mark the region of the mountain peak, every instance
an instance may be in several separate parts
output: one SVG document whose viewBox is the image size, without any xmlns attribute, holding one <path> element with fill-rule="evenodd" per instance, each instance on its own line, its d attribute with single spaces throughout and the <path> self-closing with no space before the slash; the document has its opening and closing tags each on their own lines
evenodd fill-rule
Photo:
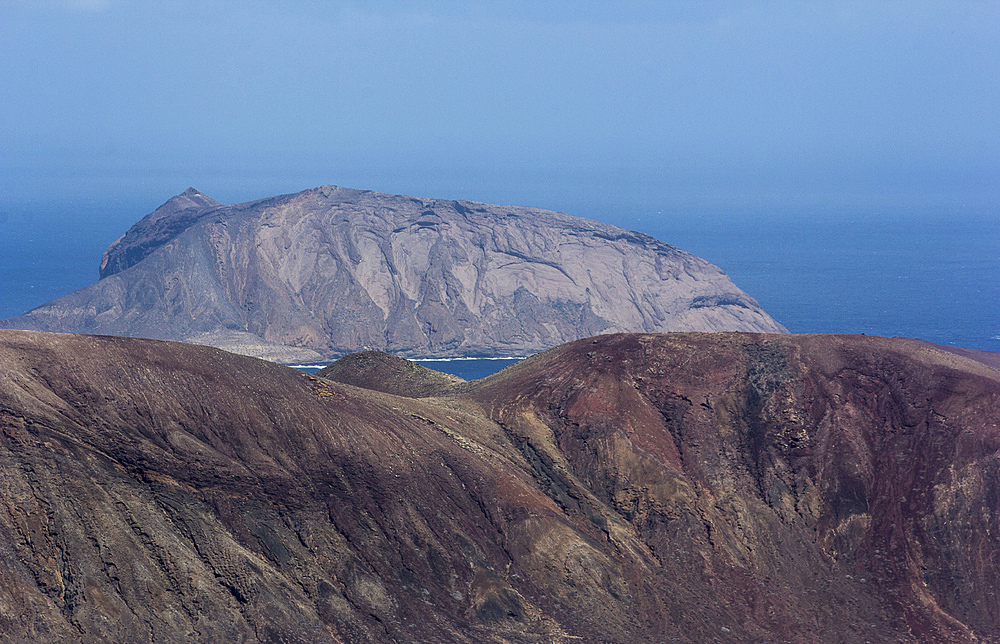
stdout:
<svg viewBox="0 0 1000 644">
<path fill-rule="evenodd" d="M 100 270 L 101 278 L 120 272 L 142 260 L 156 249 L 185 230 L 200 218 L 203 213 L 223 204 L 205 195 L 193 187 L 189 187 L 186 191 L 170 199 L 135 225 L 124 235 L 113 243 L 103 254 Z"/>
<path fill-rule="evenodd" d="M 215 200 L 193 187 L 189 187 L 188 189 L 178 195 L 174 196 L 154 212 L 154 214 L 173 204 L 179 205 L 181 209 L 196 206 L 200 207 L 221 205 L 221 203 Z"/>
<path fill-rule="evenodd" d="M 71 297 L 86 300 L 86 307 L 61 300 L 32 311 L 31 318 L 4 323 L 39 329 L 186 340 L 206 336 L 239 339 L 212 341 L 214 347 L 261 356 L 263 346 L 280 345 L 288 351 L 279 361 L 294 362 L 304 348 L 326 361 L 369 348 L 408 357 L 503 356 L 531 354 L 573 339 L 618 331 L 785 331 L 716 267 L 701 259 L 652 238 L 604 223 L 540 209 L 421 198 L 331 186 L 321 186 L 295 194 L 224 206 L 192 188 L 173 198 L 134 226 L 105 253 L 101 277 L 130 271 L 114 288 L 98 284 Z"/>
</svg>

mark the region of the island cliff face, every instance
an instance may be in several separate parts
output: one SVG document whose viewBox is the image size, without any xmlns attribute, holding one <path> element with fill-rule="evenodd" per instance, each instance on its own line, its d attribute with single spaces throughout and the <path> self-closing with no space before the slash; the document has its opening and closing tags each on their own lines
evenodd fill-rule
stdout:
<svg viewBox="0 0 1000 644">
<path fill-rule="evenodd" d="M 360 349 L 377 349 L 408 357 L 527 355 L 576 338 L 617 331 L 785 331 L 714 265 L 648 236 L 601 223 L 550 211 L 458 201 L 430 200 L 325 186 L 295 194 L 226 207 L 192 189 L 174 198 L 134 226 L 104 253 L 100 282 L 1 323 L 1 327 L 170 339 L 206 344 L 282 362 L 329 360 Z"/>
<path fill-rule="evenodd" d="M 0 336 L 0 635 L 15 642 L 689 642 L 1000 642 L 1000 371 L 915 341 L 866 337 L 733 334 L 622 334 L 577 341 L 539 354 L 484 380 L 465 384 L 375 352 L 349 357 L 320 377 L 202 346 L 128 338 L 1 331 Z"/>
</svg>

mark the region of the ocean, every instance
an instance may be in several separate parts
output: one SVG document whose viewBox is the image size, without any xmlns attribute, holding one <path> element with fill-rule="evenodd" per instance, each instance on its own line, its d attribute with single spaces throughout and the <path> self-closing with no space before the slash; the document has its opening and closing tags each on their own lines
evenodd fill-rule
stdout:
<svg viewBox="0 0 1000 644">
<path fill-rule="evenodd" d="M 946 345 L 1000 352 L 1000 213 L 939 212 L 863 215 L 828 212 L 813 215 L 695 218 L 647 232 L 671 244 L 705 258 L 724 269 L 738 286 L 757 299 L 766 311 L 793 333 L 840 333 L 911 337 Z"/>
<path fill-rule="evenodd" d="M 737 285 L 759 301 L 764 309 L 793 333 L 847 333 L 913 337 L 941 344 L 1000 352 L 1000 212 L 903 212 L 866 214 L 829 210 L 817 212 L 717 214 L 708 212 L 636 217 L 625 221 L 624 227 L 638 229 L 722 267 Z M 15 315 L 96 281 L 102 251 L 151 208 L 120 203 L 88 203 L 78 204 L 0 204 L 0 318 Z M 422 361 L 426 366 L 471 380 L 491 374 L 514 360 Z"/>
</svg>

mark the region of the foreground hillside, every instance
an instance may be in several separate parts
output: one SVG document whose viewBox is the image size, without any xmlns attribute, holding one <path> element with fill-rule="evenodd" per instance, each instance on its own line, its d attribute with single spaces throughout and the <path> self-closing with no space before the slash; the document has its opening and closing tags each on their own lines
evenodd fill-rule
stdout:
<svg viewBox="0 0 1000 644">
<path fill-rule="evenodd" d="M 136 339 L 1 331 L 0 344 L 0 635 L 10 641 L 564 642 L 587 641 L 1000 642 L 1000 514 L 998 506 L 1000 371 L 918 342 L 867 337 L 722 334 L 611 335 L 565 344 L 475 383 L 462 383 L 374 353 L 350 358 L 319 377 L 205 347 Z"/>
<path fill-rule="evenodd" d="M 377 349 L 412 357 L 526 355 L 578 338 L 614 331 L 785 331 L 715 265 L 647 236 L 587 219 L 539 209 L 417 198 L 327 186 L 243 204 L 224 205 L 192 189 L 173 198 L 135 225 L 104 253 L 99 282 L 16 317 L 0 321 L 0 328 L 117 335 L 189 341 L 286 363 L 329 360 L 363 349 Z"/>
</svg>

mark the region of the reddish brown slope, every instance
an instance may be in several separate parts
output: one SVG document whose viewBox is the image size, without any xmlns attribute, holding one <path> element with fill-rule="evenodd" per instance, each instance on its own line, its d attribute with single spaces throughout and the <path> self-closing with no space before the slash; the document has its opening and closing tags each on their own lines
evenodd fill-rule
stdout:
<svg viewBox="0 0 1000 644">
<path fill-rule="evenodd" d="M 622 604 L 667 632 L 678 622 L 697 641 L 708 641 L 721 630 L 747 642 L 779 638 L 798 641 L 997 641 L 1000 624 L 998 489 L 1000 433 L 1000 374 L 978 363 L 915 342 L 871 337 L 716 335 L 611 335 L 566 345 L 531 359 L 486 382 L 475 397 L 533 456 L 539 478 L 553 480 L 548 490 L 582 529 L 605 533 L 597 538 L 611 547 L 618 533 L 634 535 L 654 563 L 627 572 L 632 593 Z"/>
<path fill-rule="evenodd" d="M 1000 369 L 1000 353 L 991 352 L 952 346 L 935 344 L 920 340 L 914 340 L 914 341 L 927 344 L 941 350 L 959 355 L 984 364 L 995 369 Z"/>
<path fill-rule="evenodd" d="M 122 338 L 3 332 L 0 340 L 0 630 L 11 641 L 272 641 L 276 642 L 493 641 L 538 641 L 536 636 L 560 632 L 559 626 L 511 587 L 495 498 L 500 490 L 560 524 L 558 509 L 500 455 L 458 437 L 467 425 L 485 422 L 451 410 L 444 430 L 420 404 L 314 378 L 291 369 L 202 347 Z"/>
<path fill-rule="evenodd" d="M 0 340 L 0 632 L 10 641 L 390 641 L 493 642 L 778 641 L 808 642 L 999 641 L 997 497 L 1000 377 L 989 367 L 914 342 L 865 337 L 800 337 L 723 334 L 609 336 L 563 345 L 445 398 L 411 399 L 353 387 L 212 349 L 164 342 L 4 331 Z M 375 365 L 396 392 L 426 383 L 426 374 L 383 359 Z"/>
</svg>

